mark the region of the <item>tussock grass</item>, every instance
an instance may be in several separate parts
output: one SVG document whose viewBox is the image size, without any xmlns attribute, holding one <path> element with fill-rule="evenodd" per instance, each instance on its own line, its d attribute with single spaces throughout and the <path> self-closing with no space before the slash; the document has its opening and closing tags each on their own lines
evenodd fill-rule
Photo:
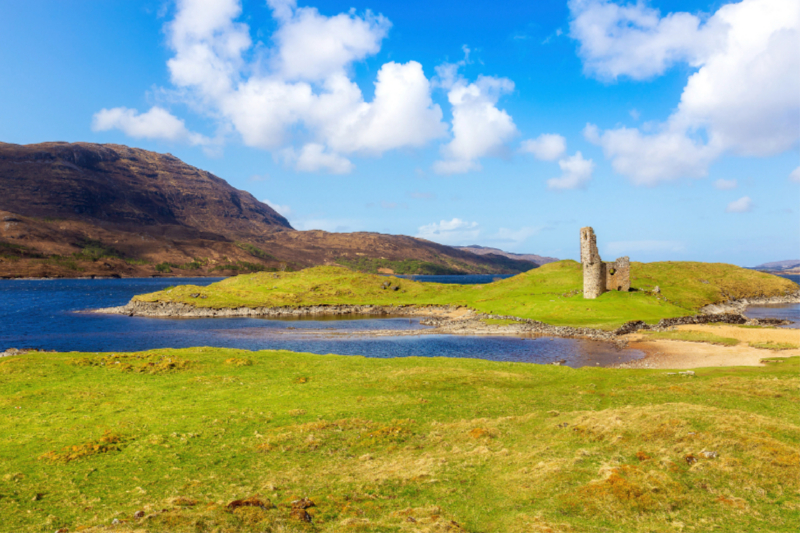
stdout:
<svg viewBox="0 0 800 533">
<path fill-rule="evenodd" d="M 135 297 L 142 301 L 180 302 L 202 307 L 294 307 L 314 305 L 447 305 L 464 306 L 483 312 L 538 320 L 550 324 L 594 327 L 612 329 L 630 320 L 643 320 L 651 324 L 665 318 L 695 314 L 700 307 L 734 298 L 783 295 L 799 290 L 796 284 L 784 278 L 724 264 L 690 263 L 632 263 L 632 292 L 608 292 L 593 300 L 584 300 L 581 295 L 582 275 L 580 263 L 560 260 L 510 278 L 483 285 L 452 285 L 416 282 L 398 278 L 358 273 L 342 267 L 314 267 L 297 272 L 261 273 L 230 278 L 203 288 L 189 285 Z M 206 295 L 204 299 L 190 298 L 195 293 Z M 651 292 L 655 286 L 660 286 L 660 295 Z"/>
<path fill-rule="evenodd" d="M 733 346 L 738 345 L 740 341 L 736 339 L 698 331 L 676 330 L 678 331 L 645 331 L 639 332 L 649 339 L 658 340 L 674 340 L 692 342 L 699 342 L 727 346 Z"/>
<path fill-rule="evenodd" d="M 750 342 L 749 345 L 755 348 L 772 350 L 777 351 L 787 350 L 792 349 L 796 349 L 800 348 L 800 345 L 791 343 L 787 343 L 775 342 L 768 341 L 766 342 Z"/>
<path fill-rule="evenodd" d="M 749 531 L 794 532 L 800 523 L 800 427 L 797 422 L 800 393 L 800 358 L 776 359 L 783 363 L 758 367 L 697 369 L 695 378 L 675 382 L 664 371 L 561 367 L 438 358 L 377 359 L 271 351 L 196 348 L 158 351 L 160 357 L 194 362 L 181 370 L 158 373 L 109 371 L 102 366 L 74 362 L 107 358 L 106 354 L 30 352 L 1 362 L 9 371 L 0 374 L 0 531 L 52 532 L 65 526 L 71 531 L 140 533 L 237 532 L 445 532 Z M 121 360 L 145 361 L 150 354 L 115 354 Z"/>
</svg>

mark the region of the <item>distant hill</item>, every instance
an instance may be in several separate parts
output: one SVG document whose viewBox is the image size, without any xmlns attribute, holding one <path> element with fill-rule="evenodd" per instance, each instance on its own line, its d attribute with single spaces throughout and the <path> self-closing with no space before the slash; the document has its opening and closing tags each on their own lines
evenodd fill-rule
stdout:
<svg viewBox="0 0 800 533">
<path fill-rule="evenodd" d="M 783 260 L 779 261 L 766 263 L 753 267 L 753 269 L 778 274 L 800 274 L 800 260 Z"/>
<path fill-rule="evenodd" d="M 784 270 L 798 268 L 800 267 L 800 258 L 795 260 L 787 260 L 765 263 L 752 268 L 762 270 Z"/>
<path fill-rule="evenodd" d="M 344 264 L 360 270 L 403 273 L 517 273 L 537 267 L 534 262 L 499 256 L 480 257 L 454 248 L 411 237 L 364 233 L 345 234 L 294 230 L 286 218 L 245 191 L 235 189 L 222 178 L 187 164 L 175 157 L 121 145 L 53 142 L 29 145 L 0 143 L 0 277 L 76 277 L 91 276 L 224 275 L 270 269 L 295 269 L 324 264 Z"/>
<path fill-rule="evenodd" d="M 521 254 L 508 252 L 495 248 L 479 246 L 480 245 L 469 245 L 471 246 L 457 247 L 459 250 L 466 251 L 482 256 L 491 255 L 503 256 L 511 259 L 524 260 L 532 262 L 540 266 L 549 263 L 558 261 L 560 260 L 556 258 L 540 256 L 535 254 Z"/>
</svg>

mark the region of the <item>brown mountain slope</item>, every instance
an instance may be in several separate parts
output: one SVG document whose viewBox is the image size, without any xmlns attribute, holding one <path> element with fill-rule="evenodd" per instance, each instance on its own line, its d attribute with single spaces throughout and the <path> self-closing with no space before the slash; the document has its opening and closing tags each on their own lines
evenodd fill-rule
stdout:
<svg viewBox="0 0 800 533">
<path fill-rule="evenodd" d="M 343 264 L 363 270 L 408 273 L 514 273 L 534 268 L 536 264 L 495 256 L 482 257 L 420 239 L 372 233 L 335 234 L 318 231 L 302 232 L 293 230 L 285 218 L 246 192 L 235 189 L 220 178 L 182 162 L 175 157 L 124 146 L 83 143 L 46 143 L 22 146 L 0 142 L 0 277 L 49 277 L 181 275 L 225 275 L 264 269 L 300 268 L 321 264 Z"/>
<path fill-rule="evenodd" d="M 559 261 L 559 259 L 550 257 L 535 255 L 537 254 L 521 254 L 508 252 L 495 248 L 479 246 L 480 245 L 469 245 L 471 246 L 457 247 L 457 249 L 470 252 L 479 255 L 485 255 L 492 254 L 506 257 L 512 259 L 523 260 L 532 262 L 540 266 L 549 263 Z"/>
</svg>

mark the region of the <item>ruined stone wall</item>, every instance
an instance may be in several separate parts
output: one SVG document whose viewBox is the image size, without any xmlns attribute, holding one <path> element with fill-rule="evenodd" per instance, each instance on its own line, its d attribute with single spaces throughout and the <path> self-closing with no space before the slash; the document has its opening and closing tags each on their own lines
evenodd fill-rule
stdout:
<svg viewBox="0 0 800 533">
<path fill-rule="evenodd" d="M 596 243 L 596 237 L 592 227 L 585 227 L 580 229 L 581 251 L 581 260 L 583 272 L 583 293 L 585 299 L 594 299 L 609 290 L 630 291 L 630 261 L 628 257 L 618 258 L 615 262 L 604 263 L 599 254 Z"/>
<path fill-rule="evenodd" d="M 591 227 L 585 227 L 580 229 L 581 243 L 581 260 L 583 271 L 583 288 L 584 298 L 591 299 L 596 298 L 606 290 L 605 282 L 606 278 L 604 265 L 601 260 L 596 244 L 596 237 Z"/>
<path fill-rule="evenodd" d="M 616 259 L 614 262 L 605 263 L 606 277 L 605 285 L 607 290 L 614 290 L 626 292 L 630 290 L 630 261 L 628 256 Z"/>
</svg>

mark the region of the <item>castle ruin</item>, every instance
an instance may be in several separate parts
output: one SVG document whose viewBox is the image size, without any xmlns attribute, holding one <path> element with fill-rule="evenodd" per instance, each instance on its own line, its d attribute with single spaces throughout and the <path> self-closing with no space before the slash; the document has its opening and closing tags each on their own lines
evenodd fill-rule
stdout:
<svg viewBox="0 0 800 533">
<path fill-rule="evenodd" d="M 597 247 L 595 234 L 592 227 L 585 227 L 580 229 L 581 251 L 581 260 L 583 271 L 583 291 L 585 299 L 594 299 L 609 290 L 630 291 L 630 262 L 629 257 L 622 257 L 613 262 L 606 263 L 601 260 Z"/>
</svg>

